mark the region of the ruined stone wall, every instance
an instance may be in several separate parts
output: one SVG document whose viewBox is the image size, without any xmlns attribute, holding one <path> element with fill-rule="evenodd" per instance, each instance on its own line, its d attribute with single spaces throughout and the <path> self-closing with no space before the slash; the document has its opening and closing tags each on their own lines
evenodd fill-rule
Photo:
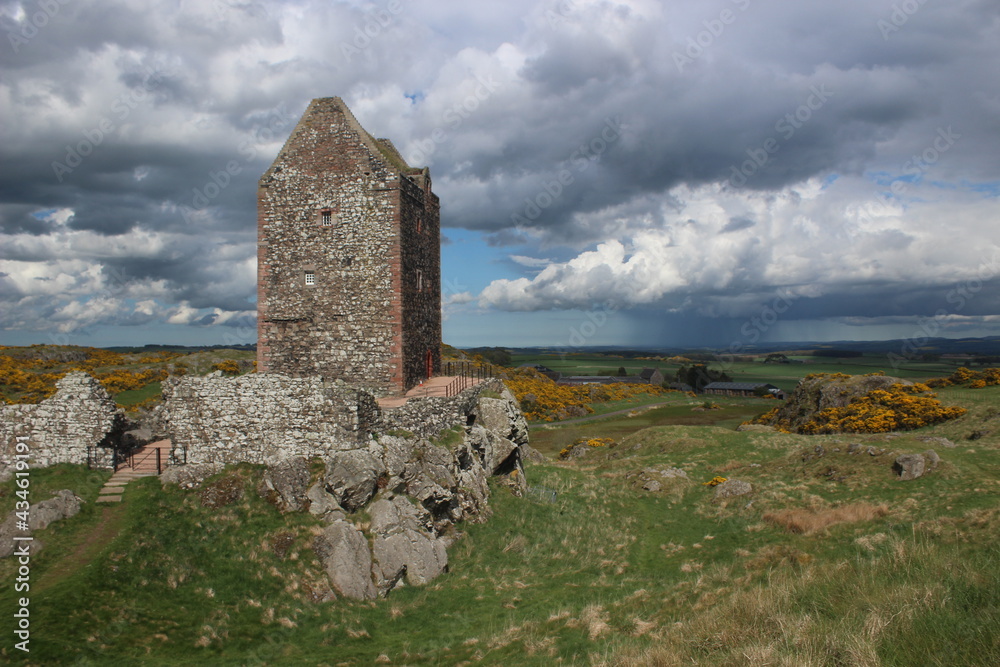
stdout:
<svg viewBox="0 0 1000 667">
<path fill-rule="evenodd" d="M 425 188 L 417 185 L 423 174 L 406 166 L 390 143 L 370 137 L 338 97 L 314 100 L 269 170 L 261 178 L 258 191 L 258 372 L 342 380 L 378 394 L 400 391 L 414 384 L 413 363 L 404 364 L 404 348 L 409 326 L 421 327 L 417 340 L 422 352 L 440 345 L 439 232 L 437 199 L 430 191 L 429 176 Z M 427 283 L 418 309 L 409 308 L 402 291 L 413 282 L 417 265 L 421 266 Z M 428 228 L 418 245 L 411 245 L 412 233 L 403 241 L 401 225 L 414 225 L 419 212 Z M 437 322 L 437 341 L 431 344 L 428 326 L 422 320 L 429 317 Z M 436 309 L 426 305 L 435 300 L 431 290 L 437 290 Z M 415 259 L 428 253 L 430 260 Z"/>
<path fill-rule="evenodd" d="M 325 381 L 319 378 L 295 378 L 279 375 L 257 373 L 229 379 L 218 374 L 203 377 L 185 377 L 164 383 L 163 421 L 173 445 L 171 463 L 271 463 L 289 457 L 328 456 L 334 452 L 358 449 L 367 446 L 379 423 L 379 409 L 371 395 L 338 382 Z"/>
<path fill-rule="evenodd" d="M 14 463 L 18 439 L 28 444 L 29 464 L 33 467 L 42 467 L 62 463 L 88 464 L 88 447 L 95 448 L 89 452 L 92 467 L 113 468 L 114 448 L 124 428 L 124 420 L 114 402 L 96 379 L 85 373 L 70 373 L 58 381 L 56 394 L 36 405 L 16 405 L 0 406 L 0 469 Z"/>
<path fill-rule="evenodd" d="M 475 407 L 483 391 L 501 392 L 505 389 L 502 381 L 494 379 L 466 390 L 452 397 L 431 397 L 411 399 L 403 406 L 383 411 L 383 430 L 390 431 L 395 430 L 406 431 L 420 437 L 433 438 L 443 431 L 457 425 L 472 426 L 468 422 L 469 416 L 475 414 Z"/>
</svg>

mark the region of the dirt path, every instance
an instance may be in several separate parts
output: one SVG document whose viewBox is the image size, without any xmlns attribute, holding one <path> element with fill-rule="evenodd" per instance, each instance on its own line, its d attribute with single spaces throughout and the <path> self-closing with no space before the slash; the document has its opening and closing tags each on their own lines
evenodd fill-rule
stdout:
<svg viewBox="0 0 1000 667">
<path fill-rule="evenodd" d="M 104 506 L 99 521 L 83 538 L 82 542 L 75 548 L 73 552 L 65 556 L 57 562 L 43 574 L 34 590 L 41 591 L 50 587 L 84 568 L 95 559 L 102 549 L 114 539 L 123 527 L 126 513 L 124 505 L 117 504 Z"/>
<path fill-rule="evenodd" d="M 666 402 L 658 403 L 637 406 L 598 415 L 592 415 L 585 417 L 564 420 L 556 422 L 548 422 L 530 425 L 531 427 L 552 426 L 558 426 L 576 424 L 625 414 L 639 410 L 645 411 L 651 409 L 672 405 L 672 403 Z"/>
</svg>

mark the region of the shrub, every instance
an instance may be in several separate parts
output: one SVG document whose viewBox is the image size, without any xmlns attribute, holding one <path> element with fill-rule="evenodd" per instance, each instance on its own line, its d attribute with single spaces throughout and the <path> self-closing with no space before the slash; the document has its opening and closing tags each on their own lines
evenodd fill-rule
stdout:
<svg viewBox="0 0 1000 667">
<path fill-rule="evenodd" d="M 505 383 L 519 403 L 527 419 L 531 421 L 551 421 L 589 414 L 594 411 L 588 404 L 626 400 L 641 395 L 661 395 L 669 392 L 658 385 L 619 383 L 599 385 L 578 385 L 574 386 L 560 385 L 532 368 L 508 370 L 505 374 Z"/>
<path fill-rule="evenodd" d="M 911 430 L 953 419 L 962 416 L 967 411 L 960 407 L 944 406 L 925 384 L 904 385 L 897 382 L 886 389 L 876 389 L 852 400 L 847 406 L 827 408 L 816 413 L 808 420 L 794 429 L 789 421 L 780 418 L 778 407 L 746 423 L 771 425 L 783 431 L 793 430 L 803 434 L 854 433 L 878 433 Z"/>
<path fill-rule="evenodd" d="M 224 375 L 228 375 L 232 376 L 239 375 L 240 371 L 239 365 L 236 361 L 227 359 L 212 365 L 212 371 L 221 371 Z"/>
</svg>

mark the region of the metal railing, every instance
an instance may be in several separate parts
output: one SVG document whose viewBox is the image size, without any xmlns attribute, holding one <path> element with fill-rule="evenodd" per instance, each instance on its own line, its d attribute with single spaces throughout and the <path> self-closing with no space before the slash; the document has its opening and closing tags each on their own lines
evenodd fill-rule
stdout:
<svg viewBox="0 0 1000 667">
<path fill-rule="evenodd" d="M 468 388 L 483 381 L 496 377 L 492 364 L 479 365 L 465 361 L 450 361 L 443 364 L 442 371 L 444 376 L 453 376 L 456 378 L 446 387 L 445 394 L 449 397 L 454 396 Z"/>
</svg>

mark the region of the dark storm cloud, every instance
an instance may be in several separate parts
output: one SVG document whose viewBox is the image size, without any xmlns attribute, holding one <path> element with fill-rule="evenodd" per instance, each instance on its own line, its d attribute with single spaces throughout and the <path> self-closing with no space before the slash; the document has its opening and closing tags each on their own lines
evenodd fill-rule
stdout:
<svg viewBox="0 0 1000 667">
<path fill-rule="evenodd" d="M 562 259 L 541 273 L 524 265 L 531 282 L 495 286 L 487 304 L 525 310 L 578 306 L 609 290 L 624 304 L 683 303 L 684 296 L 790 288 L 811 304 L 810 317 L 918 313 L 963 275 L 954 241 L 963 234 L 982 247 L 994 241 L 988 208 L 955 198 L 947 219 L 954 232 L 940 243 L 929 218 L 909 218 L 928 181 L 996 182 L 1000 110 L 998 7 L 994 2 L 926 3 L 900 18 L 893 2 L 788 3 L 775 0 L 717 0 L 705 3 L 583 0 L 470 5 L 412 0 L 379 22 L 379 3 L 78 0 L 66 2 L 24 42 L 1 44 L 0 227 L 5 236 L 0 287 L 18 322 L 53 318 L 70 326 L 89 290 L 125 282 L 129 304 L 108 305 L 101 317 L 125 323 L 152 317 L 153 306 L 131 307 L 135 300 L 157 301 L 156 318 L 231 325 L 229 314 L 252 310 L 256 183 L 311 97 L 342 95 L 368 129 L 431 166 L 445 225 L 484 231 L 489 245 Z M 905 196 L 884 192 L 947 128 L 958 138 L 907 183 Z M 28 35 L 37 2 L 4 4 L 0 24 L 6 35 Z M 805 181 L 842 177 L 822 193 L 800 187 Z M 909 252 L 930 268 L 926 282 L 904 258 Z M 39 306 L 60 289 L 73 302 Z M 873 172 L 885 173 L 885 186 L 870 182 Z M 901 210 L 880 218 L 887 201 Z"/>
</svg>

